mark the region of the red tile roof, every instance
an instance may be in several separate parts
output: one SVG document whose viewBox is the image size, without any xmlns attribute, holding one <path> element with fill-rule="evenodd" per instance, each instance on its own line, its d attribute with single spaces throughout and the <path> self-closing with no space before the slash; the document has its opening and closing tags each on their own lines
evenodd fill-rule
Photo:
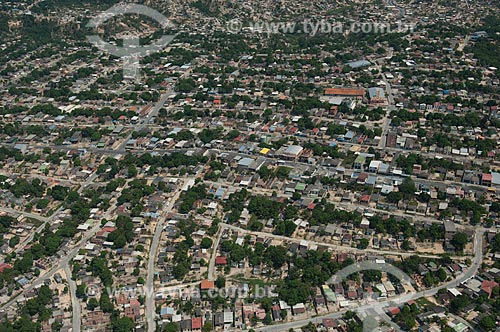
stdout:
<svg viewBox="0 0 500 332">
<path fill-rule="evenodd" d="M 201 290 L 206 290 L 215 288 L 214 287 L 214 281 L 206 280 L 202 280 L 200 286 Z"/>
<path fill-rule="evenodd" d="M 195 317 L 197 318 L 192 318 L 192 327 L 193 331 L 195 329 L 201 329 L 202 325 L 202 317 Z"/>
<path fill-rule="evenodd" d="M 365 90 L 363 89 L 349 88 L 329 88 L 325 89 L 325 95 L 329 95 L 348 96 L 364 96 L 365 94 Z"/>
<path fill-rule="evenodd" d="M 494 281 L 484 280 L 481 285 L 481 290 L 488 294 L 488 296 L 490 296 L 492 292 L 494 287 L 498 287 L 499 286 L 497 282 Z"/>
<path fill-rule="evenodd" d="M 392 316 L 397 315 L 400 311 L 401 310 L 397 307 L 391 307 L 390 309 L 389 307 L 389 312 Z"/>
<path fill-rule="evenodd" d="M 217 265 L 227 265 L 227 258 L 224 256 L 218 256 L 217 258 L 216 256 L 215 263 Z"/>
<path fill-rule="evenodd" d="M 137 299 L 131 299 L 129 304 L 130 304 L 131 307 L 140 307 L 141 304 L 140 303 Z"/>
<path fill-rule="evenodd" d="M 3 263 L 1 264 L 0 265 L 0 272 L 1 274 L 4 270 L 8 269 L 12 269 L 12 266 L 9 264 Z"/>
<path fill-rule="evenodd" d="M 334 319 L 330 318 L 324 318 L 322 322 L 325 327 L 328 328 L 332 328 L 336 327 L 336 325 Z"/>
<path fill-rule="evenodd" d="M 484 173 L 482 175 L 482 181 L 492 181 L 492 174 Z"/>
</svg>

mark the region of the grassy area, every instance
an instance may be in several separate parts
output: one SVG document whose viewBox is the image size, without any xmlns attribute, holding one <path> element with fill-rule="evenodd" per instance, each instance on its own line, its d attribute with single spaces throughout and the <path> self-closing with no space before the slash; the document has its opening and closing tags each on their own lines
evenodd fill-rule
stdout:
<svg viewBox="0 0 500 332">
<path fill-rule="evenodd" d="M 38 227 L 43 224 L 43 221 L 39 220 L 40 219 L 30 218 L 26 218 L 28 222 L 32 224 L 36 227 Z"/>
<path fill-rule="evenodd" d="M 422 297 L 414 301 L 420 306 L 418 307 L 421 307 L 434 306 L 432 305 L 435 305 L 424 297 Z"/>
<path fill-rule="evenodd" d="M 270 284 L 260 279 L 254 278 L 246 278 L 242 275 L 244 274 L 238 274 L 238 275 L 230 277 L 229 279 L 235 280 L 241 283 L 246 283 L 248 284 L 250 288 L 252 288 L 257 285 L 261 287 L 263 287 Z"/>
</svg>

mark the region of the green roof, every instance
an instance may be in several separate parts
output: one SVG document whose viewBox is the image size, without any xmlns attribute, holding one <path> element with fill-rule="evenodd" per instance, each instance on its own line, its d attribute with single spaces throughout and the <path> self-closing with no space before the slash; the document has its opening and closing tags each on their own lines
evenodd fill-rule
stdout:
<svg viewBox="0 0 500 332">
<path fill-rule="evenodd" d="M 306 186 L 304 183 L 297 183 L 296 188 L 295 186 L 295 190 L 301 191 L 305 190 Z"/>
<path fill-rule="evenodd" d="M 355 159 L 355 163 L 364 163 L 366 161 L 366 157 L 361 155 L 360 155 Z"/>
<path fill-rule="evenodd" d="M 462 332 L 467 330 L 469 328 L 463 323 L 459 323 L 457 324 L 452 328 L 457 332 Z"/>
</svg>

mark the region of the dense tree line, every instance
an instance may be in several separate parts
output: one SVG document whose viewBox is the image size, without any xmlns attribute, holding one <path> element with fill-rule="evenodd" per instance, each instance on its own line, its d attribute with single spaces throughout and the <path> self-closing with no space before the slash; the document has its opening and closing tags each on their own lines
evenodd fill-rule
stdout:
<svg viewBox="0 0 500 332">
<path fill-rule="evenodd" d="M 385 219 L 378 215 L 369 218 L 370 224 L 370 228 L 375 230 L 378 234 L 389 234 L 393 236 L 397 236 L 402 233 L 405 237 L 405 238 L 409 238 L 415 236 L 416 230 L 415 226 L 411 225 L 411 224 L 407 219 L 397 220 L 393 217 Z"/>
<path fill-rule="evenodd" d="M 25 304 L 21 308 L 19 316 L 12 322 L 5 321 L 0 324 L 0 332 L 37 332 L 41 330 L 41 322 L 48 321 L 52 313 L 48 305 L 53 302 L 53 294 L 49 287 L 45 285 L 43 285 L 38 289 L 37 296 L 31 299 L 27 300 Z M 37 315 L 37 320 L 31 320 Z"/>
<path fill-rule="evenodd" d="M 126 216 L 118 216 L 115 222 L 116 230 L 112 232 L 108 235 L 108 240 L 113 242 L 115 248 L 122 248 L 128 243 L 132 242 L 135 236 L 133 229 L 133 224 L 132 219 Z"/>
<path fill-rule="evenodd" d="M 192 209 L 195 202 L 199 200 L 203 199 L 207 197 L 207 192 L 205 186 L 201 184 L 201 185 L 194 186 L 190 188 L 184 193 L 180 197 L 181 202 L 179 206 L 179 212 L 185 214 L 189 213 Z"/>
<path fill-rule="evenodd" d="M 307 218 L 311 225 L 325 225 L 331 223 L 342 223 L 351 222 L 355 225 L 359 225 L 361 221 L 361 215 L 355 211 L 351 212 L 343 210 L 336 209 L 334 204 L 325 202 L 326 201 L 319 202 L 312 211 L 307 213 L 305 217 Z"/>
</svg>

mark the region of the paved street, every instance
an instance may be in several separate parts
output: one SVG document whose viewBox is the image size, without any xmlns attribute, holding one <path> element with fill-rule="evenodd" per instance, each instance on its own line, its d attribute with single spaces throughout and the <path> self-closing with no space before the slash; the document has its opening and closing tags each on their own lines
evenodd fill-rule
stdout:
<svg viewBox="0 0 500 332">
<path fill-rule="evenodd" d="M 213 247 L 209 264 L 208 271 L 208 280 L 215 280 L 215 262 L 217 254 L 217 252 L 220 242 L 223 233 L 225 228 L 224 225 L 219 225 L 219 229 L 216 235 L 216 239 L 213 245 Z"/>
<path fill-rule="evenodd" d="M 146 299 L 145 312 L 149 332 L 154 332 L 156 328 L 155 315 L 156 317 L 154 299 L 154 280 L 156 257 L 163 228 L 166 217 L 167 214 L 172 211 L 175 203 L 178 199 L 182 192 L 182 188 L 184 184 L 183 180 L 179 185 L 174 195 L 164 207 L 156 225 L 155 232 L 149 252 L 147 277 L 145 286 L 146 292 Z"/>
<path fill-rule="evenodd" d="M 12 298 L 7 302 L 1 305 L 0 308 L 3 309 L 10 306 L 18 300 L 25 292 L 33 289 L 39 285 L 43 284 L 44 281 L 50 278 L 66 264 L 67 264 L 78 254 L 79 250 L 87 244 L 89 239 L 93 237 L 98 231 L 100 228 L 100 224 L 96 222 L 96 225 L 87 232 L 77 244 L 74 248 L 70 250 L 68 254 L 60 260 L 58 264 L 46 272 L 41 275 L 37 278 L 28 286 L 27 286 L 20 292 Z"/>
<path fill-rule="evenodd" d="M 304 240 L 309 244 L 313 244 L 319 246 L 330 248 L 337 252 L 369 253 L 373 253 L 383 255 L 394 255 L 404 257 L 408 257 L 416 255 L 418 253 L 393 251 L 374 249 L 360 249 L 348 246 L 336 245 L 323 242 L 319 242 L 312 240 Z M 221 223 L 220 225 L 226 228 L 234 230 L 241 234 L 252 234 L 257 236 L 261 236 L 265 238 L 270 238 L 281 241 L 292 242 L 299 242 L 303 241 L 302 239 L 273 234 L 264 232 L 251 231 L 238 227 L 238 226 Z M 436 255 L 422 254 L 418 254 L 419 257 L 428 258 L 439 258 L 442 256 Z"/>
<path fill-rule="evenodd" d="M 67 261 L 63 266 L 69 286 L 70 293 L 71 297 L 72 309 L 72 332 L 80 332 L 81 326 L 81 310 L 80 301 L 76 295 L 76 284 L 74 280 L 72 280 L 72 275 Z"/>
<path fill-rule="evenodd" d="M 26 217 L 30 218 L 37 219 L 43 222 L 40 226 L 37 227 L 35 231 L 31 231 L 27 238 L 22 242 L 16 246 L 14 252 L 19 253 L 24 251 L 25 247 L 33 241 L 35 234 L 40 234 L 45 228 L 48 223 L 55 220 L 55 218 L 64 208 L 64 204 L 61 203 L 58 209 L 52 213 L 51 217 L 46 217 L 35 214 L 28 212 L 21 211 L 14 209 L 6 207 L 2 207 L 2 210 L 11 214 L 16 215 L 22 214 Z M 77 191 L 80 195 L 83 191 L 85 187 L 86 188 L 89 184 L 93 183 L 97 176 L 95 172 L 89 176 L 86 181 L 82 183 Z"/>
<path fill-rule="evenodd" d="M 483 258 L 483 238 L 485 230 L 479 227 L 474 237 L 474 250 L 475 254 L 471 266 L 463 273 L 455 279 L 440 286 L 418 292 L 407 294 L 403 294 L 380 302 L 367 304 L 359 307 L 355 310 L 366 312 L 368 309 L 376 311 L 376 312 L 385 311 L 387 307 L 393 304 L 403 303 L 423 297 L 434 296 L 441 288 L 451 288 L 456 287 L 476 274 Z M 340 318 L 347 310 L 341 310 L 341 311 L 316 317 L 277 325 L 267 326 L 255 329 L 256 331 L 267 332 L 287 331 L 292 328 L 299 328 L 306 325 L 310 322 L 317 323 L 321 323 L 322 319 L 327 318 Z"/>
<path fill-rule="evenodd" d="M 34 324 L 48 331 L 53 322 L 66 332 L 165 332 L 170 329 L 197 332 L 292 332 L 314 322 L 320 331 L 362 323 L 364 332 L 403 332 L 417 313 L 405 314 L 408 301 L 417 300 L 420 312 L 446 311 L 438 320 L 419 317 L 413 330 L 437 330 L 460 322 L 473 332 L 487 325 L 500 326 L 500 314 L 484 305 L 482 294 L 488 293 L 488 303 L 499 302 L 496 245 L 500 231 L 500 143 L 499 67 L 500 41 L 493 36 L 500 25 L 500 9 L 495 1 L 483 1 L 479 6 L 464 2 L 381 0 L 363 1 L 359 6 L 349 1 L 155 1 L 120 3 L 32 0 L 3 2 L 0 11 L 2 45 L 0 49 L 0 195 L 0 248 L 0 328 L 32 332 Z M 440 292 L 452 287 L 467 297 L 471 309 L 452 315 Z M 324 318 L 339 319 L 349 311 L 349 318 L 321 323 Z M 405 310 L 394 318 L 393 306 Z"/>
<path fill-rule="evenodd" d="M 387 137 L 389 130 L 390 118 L 390 114 L 395 108 L 395 103 L 391 85 L 384 74 L 383 77 L 383 81 L 385 85 L 388 104 L 386 114 L 383 120 L 382 133 L 380 141 L 378 147 L 380 148 L 384 148 L 386 147 L 386 143 Z"/>
</svg>

